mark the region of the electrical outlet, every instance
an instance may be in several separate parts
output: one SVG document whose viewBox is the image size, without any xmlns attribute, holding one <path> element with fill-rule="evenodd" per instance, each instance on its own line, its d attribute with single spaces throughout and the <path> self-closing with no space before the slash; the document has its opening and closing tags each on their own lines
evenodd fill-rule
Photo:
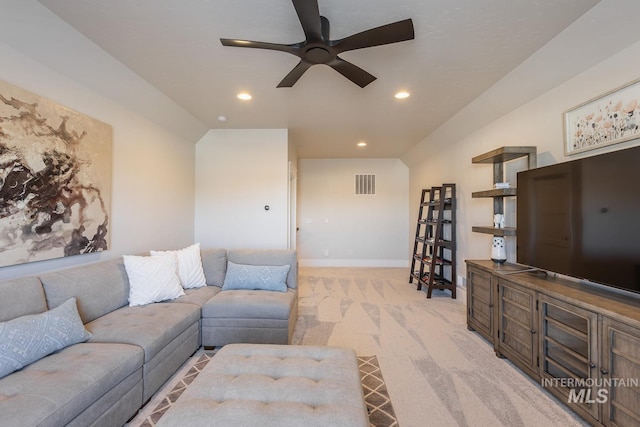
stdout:
<svg viewBox="0 0 640 427">
<path fill-rule="evenodd" d="M 465 277 L 462 275 L 458 275 L 457 278 L 457 285 L 462 287 L 466 287 L 466 277 Z"/>
</svg>

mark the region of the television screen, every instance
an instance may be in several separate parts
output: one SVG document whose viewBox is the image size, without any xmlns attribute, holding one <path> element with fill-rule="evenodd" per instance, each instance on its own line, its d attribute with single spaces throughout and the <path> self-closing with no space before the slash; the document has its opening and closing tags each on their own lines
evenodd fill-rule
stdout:
<svg viewBox="0 0 640 427">
<path fill-rule="evenodd" d="M 640 147 L 636 147 L 521 172 L 517 175 L 517 262 L 532 267 L 640 293 Z"/>
</svg>

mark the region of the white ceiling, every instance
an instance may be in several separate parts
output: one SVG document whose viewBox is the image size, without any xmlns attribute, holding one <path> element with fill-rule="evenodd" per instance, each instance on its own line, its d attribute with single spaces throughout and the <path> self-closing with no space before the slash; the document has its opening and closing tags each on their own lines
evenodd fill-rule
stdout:
<svg viewBox="0 0 640 427">
<path fill-rule="evenodd" d="M 331 22 L 331 39 L 337 39 L 398 20 L 413 18 L 416 40 L 342 53 L 342 57 L 376 76 L 377 80 L 361 89 L 327 66 L 314 66 L 291 88 L 275 88 L 281 79 L 298 63 L 298 58 L 282 52 L 222 47 L 219 38 L 237 38 L 278 43 L 303 42 L 304 36 L 291 0 L 39 0 L 42 4 L 211 128 L 287 128 L 300 158 L 399 157 L 530 56 L 596 4 L 596 0 L 319 0 L 320 13 Z M 254 100 L 242 103 L 235 96 L 240 91 L 250 91 Z M 408 99 L 400 101 L 392 97 L 400 88 L 412 92 Z M 358 141 L 366 141 L 369 145 L 363 149 L 355 147 Z M 217 120 L 221 114 L 229 118 L 224 124 Z"/>
</svg>

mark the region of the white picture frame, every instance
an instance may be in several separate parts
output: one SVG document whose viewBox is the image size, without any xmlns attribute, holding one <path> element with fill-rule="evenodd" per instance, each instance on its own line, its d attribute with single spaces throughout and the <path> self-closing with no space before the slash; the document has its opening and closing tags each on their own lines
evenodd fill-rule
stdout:
<svg viewBox="0 0 640 427">
<path fill-rule="evenodd" d="M 565 144 L 564 149 L 565 155 L 571 155 L 601 147 L 626 141 L 640 137 L 640 78 L 572 108 L 564 113 Z"/>
</svg>

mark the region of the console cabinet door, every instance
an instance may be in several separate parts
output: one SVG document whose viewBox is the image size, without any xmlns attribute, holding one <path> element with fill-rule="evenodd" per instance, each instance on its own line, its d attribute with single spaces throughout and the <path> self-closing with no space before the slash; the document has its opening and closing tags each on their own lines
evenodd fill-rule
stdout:
<svg viewBox="0 0 640 427">
<path fill-rule="evenodd" d="M 540 365 L 542 385 L 584 417 L 595 420 L 599 420 L 599 404 L 605 398 L 599 394 L 598 347 L 598 315 L 592 312 L 545 295 L 540 295 L 540 336 L 541 356 Z"/>
<path fill-rule="evenodd" d="M 492 277 L 491 273 L 473 267 L 469 265 L 467 267 L 467 323 L 469 328 L 476 331 L 488 340 L 493 343 L 494 327 L 494 305 L 492 281 Z"/>
<path fill-rule="evenodd" d="M 603 349 L 601 371 L 602 378 L 607 380 L 604 385 L 608 391 L 607 400 L 603 406 L 603 415 L 602 420 L 605 425 L 612 426 L 640 426 L 640 388 L 637 383 L 640 379 L 640 330 L 631 326 L 603 316 L 602 329 Z"/>
<path fill-rule="evenodd" d="M 536 296 L 536 292 L 504 279 L 498 278 L 498 308 L 497 353 L 505 356 L 534 378 L 539 380 L 538 361 L 538 352 Z"/>
</svg>

